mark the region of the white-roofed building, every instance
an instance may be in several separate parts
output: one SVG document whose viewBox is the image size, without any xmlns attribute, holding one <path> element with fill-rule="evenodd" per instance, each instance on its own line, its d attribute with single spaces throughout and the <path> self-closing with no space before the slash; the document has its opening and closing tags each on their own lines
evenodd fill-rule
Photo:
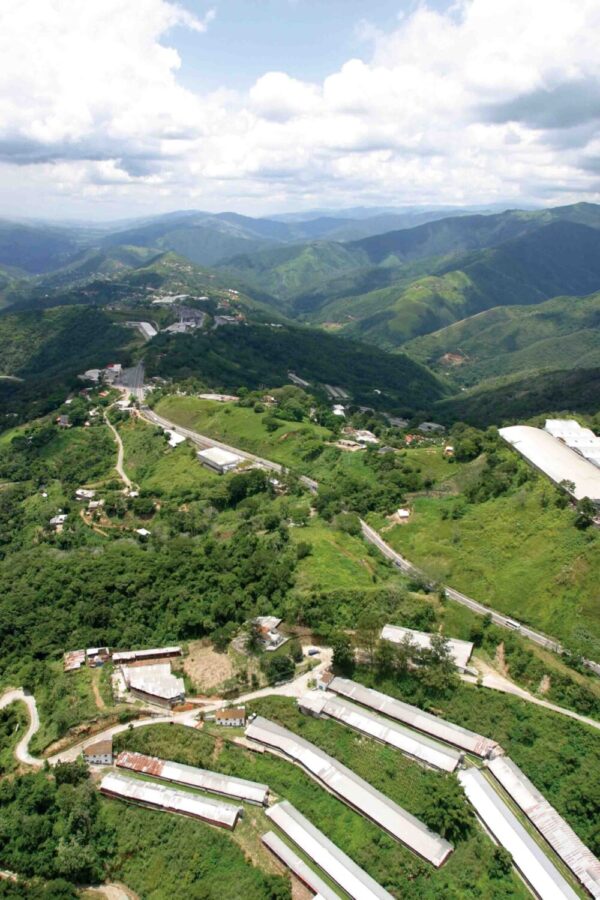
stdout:
<svg viewBox="0 0 600 900">
<path fill-rule="evenodd" d="M 185 687 L 183 679 L 173 675 L 169 663 L 139 666 L 123 666 L 122 671 L 125 682 L 132 695 L 148 702 L 169 708 L 185 700 Z"/>
<path fill-rule="evenodd" d="M 600 471 L 596 465 L 584 458 L 561 440 L 546 431 L 529 426 L 518 425 L 499 429 L 499 435 L 535 467 L 557 484 L 570 483 L 569 491 L 576 500 L 587 498 L 600 505 Z"/>
<path fill-rule="evenodd" d="M 220 474 L 224 474 L 237 468 L 243 461 L 242 457 L 229 451 L 216 447 L 211 447 L 197 452 L 197 457 L 200 462 L 207 467 Z"/>
<path fill-rule="evenodd" d="M 164 647 L 123 651 L 113 653 L 112 659 L 115 664 L 130 663 L 136 661 L 143 661 L 153 659 L 157 659 L 177 657 L 182 655 L 181 647 L 177 646 L 168 646 Z"/>
<path fill-rule="evenodd" d="M 278 835 L 271 831 L 261 837 L 263 843 L 294 875 L 300 881 L 318 898 L 322 900 L 339 900 L 339 895 L 324 882 L 322 878 L 315 873 Z"/>
<path fill-rule="evenodd" d="M 398 626 L 386 624 L 381 631 L 380 638 L 398 644 L 408 640 L 421 649 L 429 649 L 431 645 L 432 634 Z M 473 648 L 473 643 L 464 640 L 449 638 L 447 643 L 450 654 L 457 668 L 462 671 L 466 670 Z"/>
<path fill-rule="evenodd" d="M 575 833 L 567 823 L 537 789 L 516 764 L 506 757 L 498 757 L 487 764 L 493 775 L 542 835 L 557 854 L 594 898 L 600 898 L 600 862 Z"/>
<path fill-rule="evenodd" d="M 275 749 L 291 759 L 350 806 L 374 822 L 396 839 L 436 867 L 440 867 L 453 850 L 453 846 L 439 835 L 429 830 L 427 826 L 345 766 L 313 744 L 273 722 L 258 715 L 246 728 L 246 738 Z"/>
<path fill-rule="evenodd" d="M 489 757 L 499 749 L 497 742 L 443 719 L 426 712 L 414 706 L 350 680 L 335 676 L 328 685 L 329 690 L 386 715 L 430 736 L 453 745 L 482 758 Z"/>
<path fill-rule="evenodd" d="M 354 900 L 392 900 L 392 896 L 344 853 L 305 817 L 287 801 L 282 801 L 269 809 L 266 814 L 273 823 L 288 837 L 336 883 Z"/>
<path fill-rule="evenodd" d="M 233 829 L 239 817 L 243 815 L 242 807 L 207 798 L 201 795 L 175 789 L 119 774 L 111 774 L 105 776 L 100 785 L 100 791 L 107 796 L 128 801 L 139 805 L 146 806 L 200 819 L 215 825 Z"/>
<path fill-rule="evenodd" d="M 383 743 L 394 747 L 406 755 L 428 766 L 452 773 L 460 763 L 462 756 L 460 752 L 438 743 L 388 719 L 383 718 L 337 696 L 321 690 L 316 690 L 303 695 L 298 701 L 298 706 L 302 711 L 318 716 L 326 716 L 368 735 Z"/>
<path fill-rule="evenodd" d="M 512 856 L 513 863 L 532 890 L 535 896 L 545 900 L 575 900 L 577 895 L 499 795 L 482 772 L 474 768 L 459 771 L 458 777 L 468 798 L 485 827 L 493 836 Z"/>
<path fill-rule="evenodd" d="M 115 761 L 117 767 L 131 770 L 145 775 L 149 775 L 175 783 L 261 805 L 267 805 L 269 790 L 268 785 L 229 776 L 192 766 L 150 756 L 132 751 L 121 751 Z"/>
</svg>

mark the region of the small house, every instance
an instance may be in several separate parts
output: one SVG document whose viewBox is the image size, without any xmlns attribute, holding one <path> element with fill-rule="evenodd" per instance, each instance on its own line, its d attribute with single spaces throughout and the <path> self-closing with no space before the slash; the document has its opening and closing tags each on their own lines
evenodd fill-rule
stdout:
<svg viewBox="0 0 600 900">
<path fill-rule="evenodd" d="M 71 427 L 69 416 L 64 414 L 58 415 L 57 422 L 58 426 L 63 428 L 67 428 Z"/>
<path fill-rule="evenodd" d="M 238 708 L 229 708 L 217 710 L 215 714 L 215 721 L 217 725 L 229 727 L 245 727 L 246 723 L 246 713 L 245 708 L 240 707 Z"/>
<path fill-rule="evenodd" d="M 91 765 L 112 765 L 113 757 L 113 752 L 112 739 L 110 738 L 105 740 L 101 740 L 84 748 L 82 752 L 85 761 Z"/>
</svg>

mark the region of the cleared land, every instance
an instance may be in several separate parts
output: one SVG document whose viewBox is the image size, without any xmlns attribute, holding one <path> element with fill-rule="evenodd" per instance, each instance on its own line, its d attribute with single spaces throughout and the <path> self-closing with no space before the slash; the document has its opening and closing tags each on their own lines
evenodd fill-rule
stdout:
<svg viewBox="0 0 600 900">
<path fill-rule="evenodd" d="M 309 422 L 292 422 L 283 420 L 276 430 L 268 432 L 263 422 L 264 414 L 257 413 L 252 409 L 202 400 L 194 397 L 180 397 L 170 396 L 159 402 L 155 408 L 157 413 L 176 423 L 255 454 L 269 458 L 286 466 L 305 467 L 302 444 L 307 438 L 327 439 L 330 434 L 326 429 Z"/>
</svg>

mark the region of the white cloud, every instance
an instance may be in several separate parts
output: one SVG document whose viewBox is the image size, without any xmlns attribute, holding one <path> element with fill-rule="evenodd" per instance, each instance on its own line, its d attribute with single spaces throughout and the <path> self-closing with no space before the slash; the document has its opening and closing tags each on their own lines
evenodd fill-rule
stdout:
<svg viewBox="0 0 600 900">
<path fill-rule="evenodd" d="M 597 199 L 600 147 L 600 61 L 596 39 L 600 29 L 600 4 L 593 0 L 460 0 L 443 14 L 420 5 L 387 35 L 362 22 L 360 30 L 369 47 L 363 59 L 351 59 L 319 84 L 304 82 L 284 72 L 266 71 L 244 95 L 224 89 L 209 96 L 196 95 L 178 83 L 179 55 L 170 44 L 170 30 L 176 25 L 204 32 L 215 14 L 196 18 L 170 0 L 5 0 L 0 9 L 0 159 L 7 161 L 0 185 L 20 179 L 24 198 L 28 185 L 46 185 L 46 196 L 93 198 L 93 203 L 151 205 L 159 193 L 164 208 L 196 203 L 215 208 L 236 206 L 252 211 L 304 203 L 512 201 L 586 196 Z"/>
</svg>

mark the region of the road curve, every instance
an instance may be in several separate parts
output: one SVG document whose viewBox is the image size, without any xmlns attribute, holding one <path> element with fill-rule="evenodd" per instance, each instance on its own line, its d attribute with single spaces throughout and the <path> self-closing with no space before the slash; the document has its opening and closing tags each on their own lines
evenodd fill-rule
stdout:
<svg viewBox="0 0 600 900">
<path fill-rule="evenodd" d="M 236 454 L 244 458 L 258 463 L 273 471 L 282 472 L 283 466 L 226 444 L 217 441 L 210 437 L 180 426 L 144 407 L 141 411 L 141 415 L 152 423 L 178 432 L 203 447 L 215 446 Z M 361 519 L 362 536 L 405 573 L 428 581 L 426 574 L 387 544 L 378 532 Z M 447 585 L 440 585 L 449 598 L 465 606 L 478 615 L 489 615 L 495 624 L 508 630 L 515 630 L 509 617 L 500 613 L 457 590 Z M 559 654 L 563 653 L 564 649 L 558 641 L 524 625 L 520 625 L 518 633 L 541 646 Z M 302 476 L 300 480 L 313 494 L 318 491 L 318 482 L 306 476 Z M 600 677 L 600 663 L 587 659 L 583 659 L 584 665 Z"/>
<path fill-rule="evenodd" d="M 23 702 L 27 707 L 29 715 L 29 724 L 23 736 L 16 745 L 14 753 L 18 761 L 24 764 L 37 768 L 41 768 L 43 761 L 30 755 L 28 750 L 30 741 L 33 736 L 39 729 L 40 725 L 38 712 L 35 699 L 32 695 L 24 693 L 23 689 L 19 688 L 6 691 L 0 698 L 0 709 L 4 708 L 14 702 Z"/>
</svg>

